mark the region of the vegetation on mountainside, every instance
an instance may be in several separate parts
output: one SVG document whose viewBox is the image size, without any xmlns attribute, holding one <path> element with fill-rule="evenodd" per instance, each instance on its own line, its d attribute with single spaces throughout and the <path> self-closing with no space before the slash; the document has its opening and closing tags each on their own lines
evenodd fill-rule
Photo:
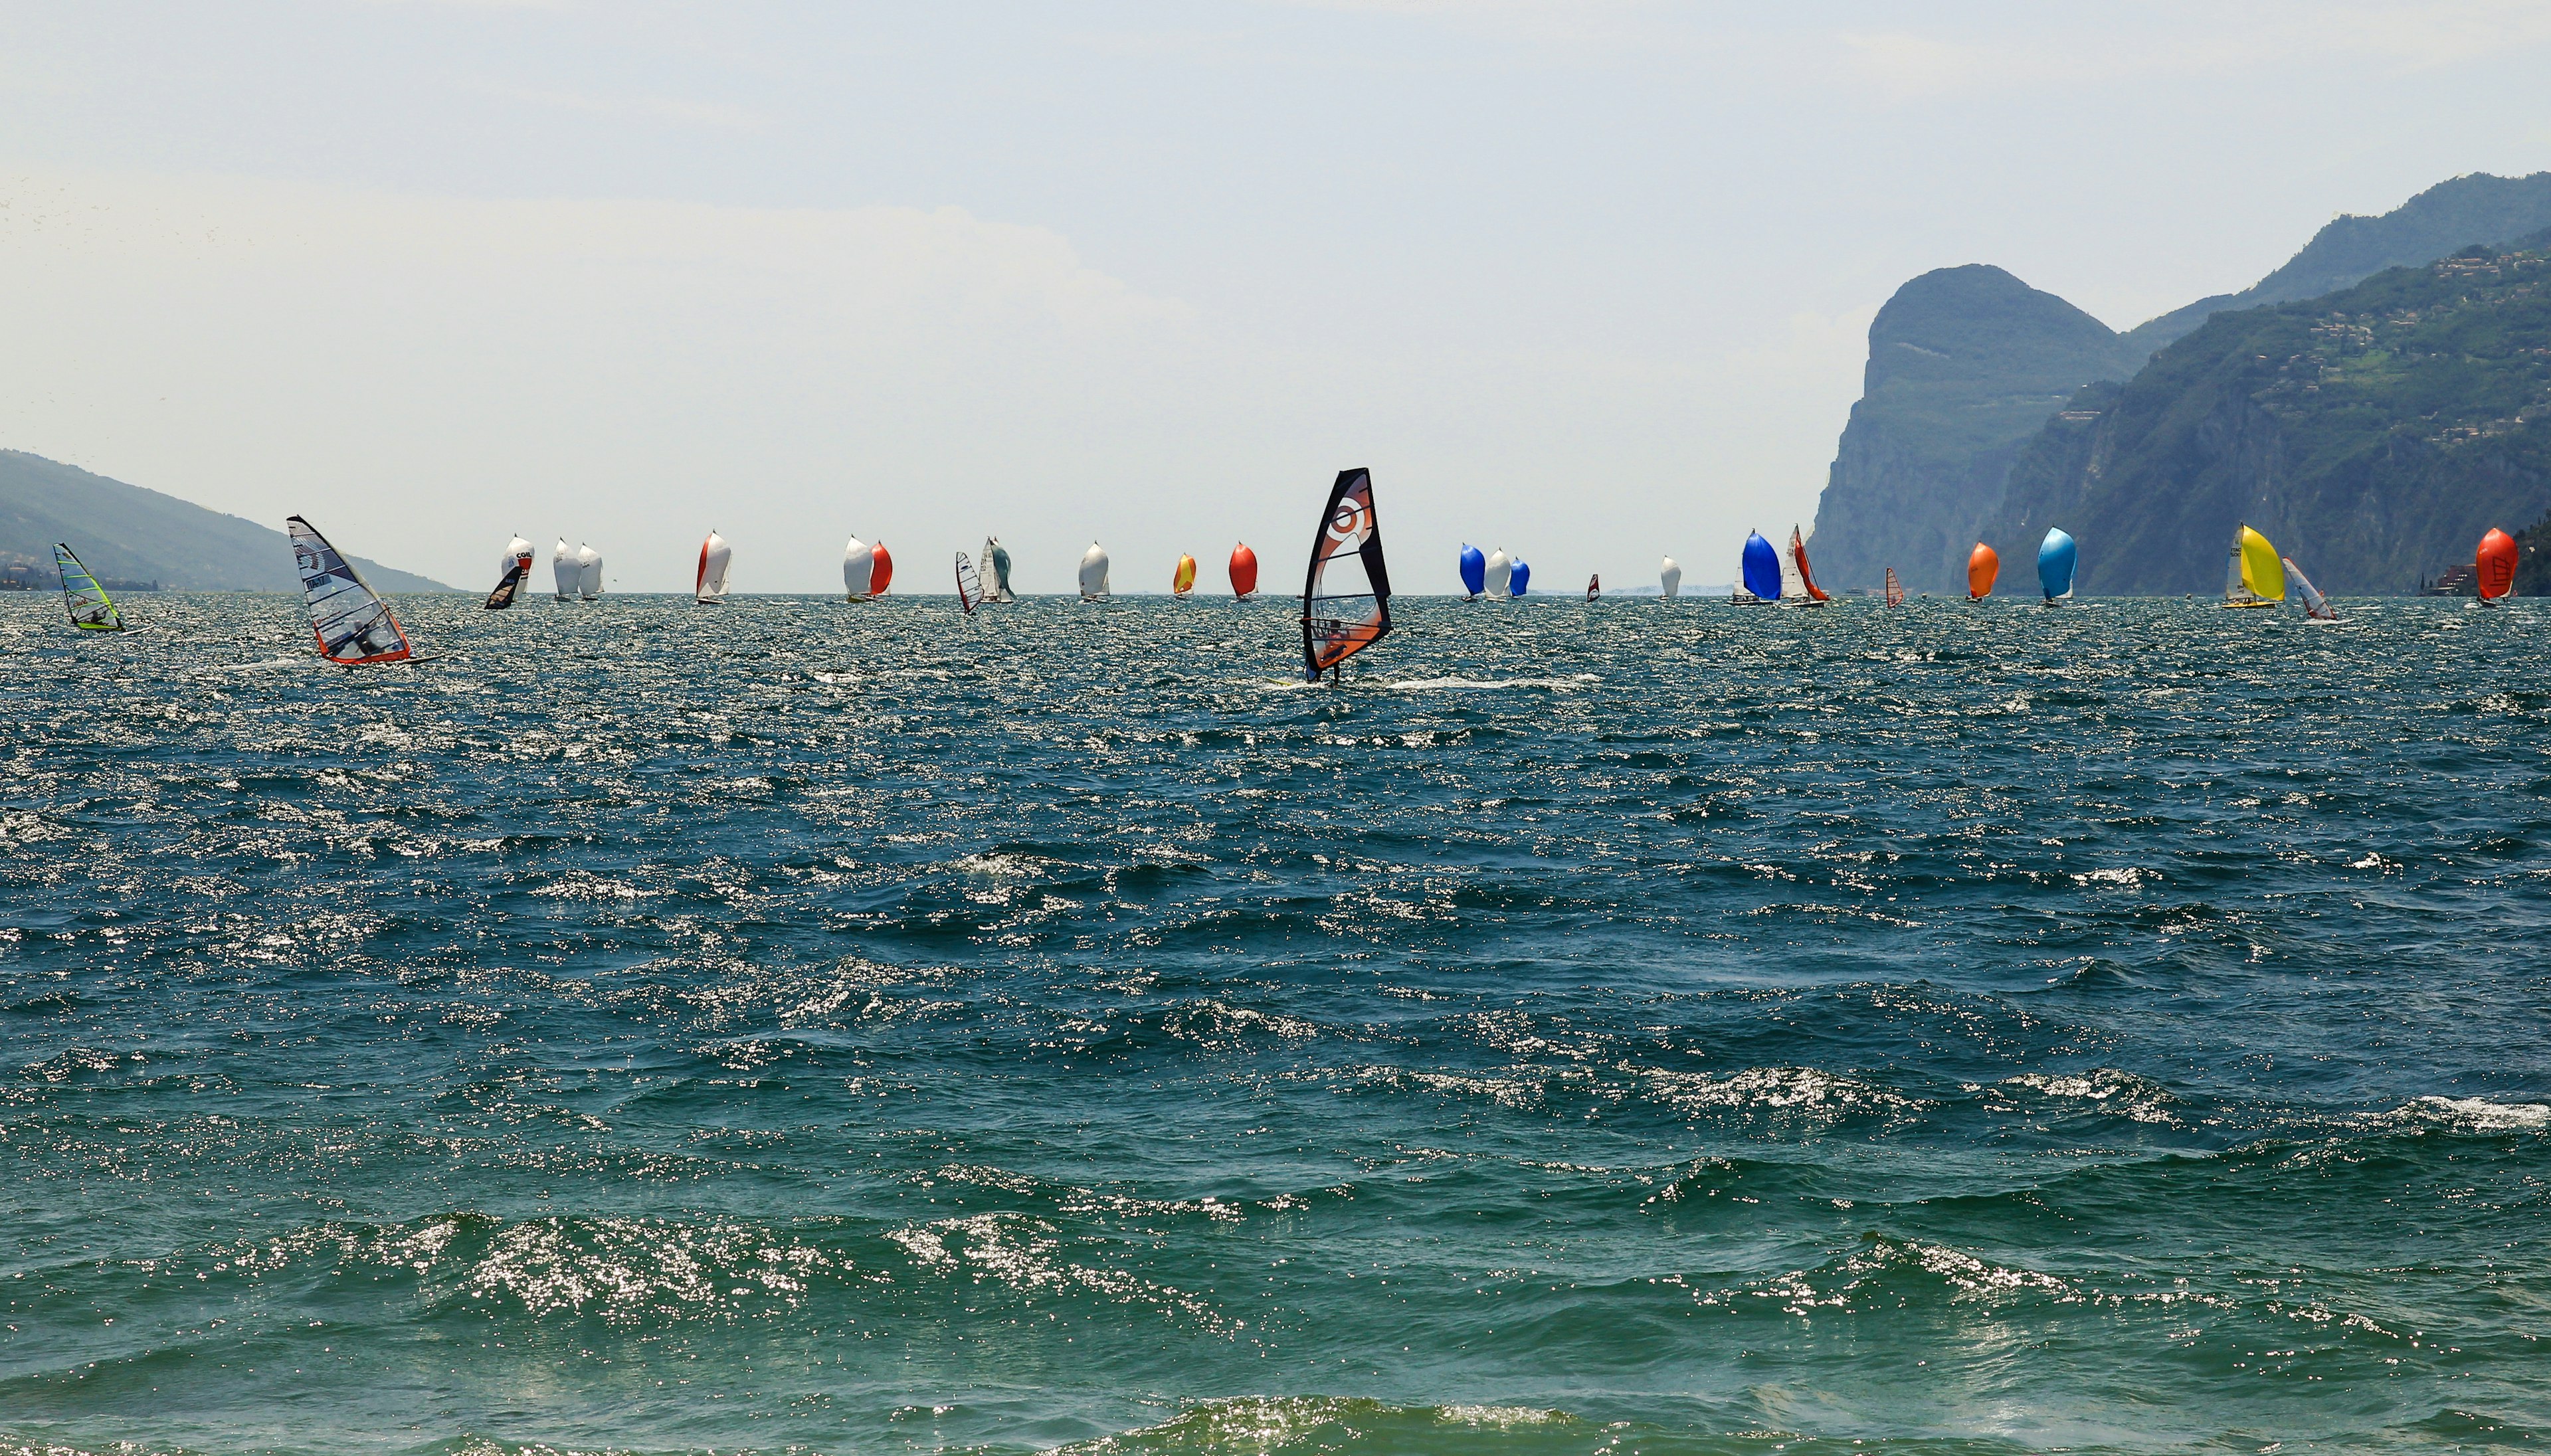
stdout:
<svg viewBox="0 0 2551 1456">
<path fill-rule="evenodd" d="M 2478 247 L 2420 268 L 2395 268 L 2326 298 L 2217 315 L 2110 394 L 2082 396 L 2067 414 L 2098 412 L 2094 423 L 2059 419 L 2021 454 L 1996 530 L 2012 541 L 2058 523 L 2084 541 L 2083 590 L 2111 593 L 2200 591 L 2219 578 L 2222 544 L 2244 519 L 2311 564 L 2319 584 L 2331 591 L 2402 591 L 2462 556 L 2487 525 L 2537 519 L 2551 503 L 2551 233 L 2504 252 Z"/>
</svg>

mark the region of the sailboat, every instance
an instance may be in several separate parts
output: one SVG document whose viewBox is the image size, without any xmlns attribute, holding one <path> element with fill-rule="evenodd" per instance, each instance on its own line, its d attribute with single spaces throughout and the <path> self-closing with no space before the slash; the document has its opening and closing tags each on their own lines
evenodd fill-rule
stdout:
<svg viewBox="0 0 2551 1456">
<path fill-rule="evenodd" d="M 2484 603 L 2512 594 L 2519 551 L 2514 539 L 2502 530 L 2493 527 L 2482 538 L 2475 560 L 2475 579 L 2480 599 Z"/>
<path fill-rule="evenodd" d="M 1459 574 L 1468 600 L 1477 600 L 1484 589 L 1486 559 L 1475 546 L 1465 543 L 1459 556 Z"/>
<path fill-rule="evenodd" d="M 575 595 L 578 573 L 575 557 L 561 537 L 558 540 L 553 558 L 553 570 L 556 600 L 570 600 Z"/>
<path fill-rule="evenodd" d="M 1173 572 L 1173 596 L 1182 599 L 1190 595 L 1193 589 L 1198 566 L 1191 555 L 1182 554 L 1179 558 Z"/>
<path fill-rule="evenodd" d="M 2059 528 L 2050 528 L 2041 543 L 2037 564 L 2045 604 L 2053 605 L 2072 599 L 2078 558 L 2078 548 L 2074 538 Z"/>
<path fill-rule="evenodd" d="M 2281 559 L 2284 572 L 2301 598 L 2307 619 L 2330 621 L 2339 620 L 2332 605 L 2294 562 L 2289 558 Z"/>
<path fill-rule="evenodd" d="M 1085 601 L 1106 599 L 1110 594 L 1108 581 L 1109 558 L 1103 547 L 1093 541 L 1081 560 L 1078 570 L 1078 585 L 1081 599 Z"/>
<path fill-rule="evenodd" d="M 1590 576 L 1585 599 L 1589 602 L 1597 600 L 1600 594 L 1599 572 Z"/>
<path fill-rule="evenodd" d="M 1508 576 L 1510 597 L 1520 598 L 1526 594 L 1531 570 L 1528 564 L 1520 559 L 1512 561 Z"/>
<path fill-rule="evenodd" d="M 1302 600 L 1301 626 L 1306 678 L 1315 682 L 1324 671 L 1334 672 L 1345 659 L 1380 641 L 1390 630 L 1390 589 L 1376 516 L 1369 468 L 1341 470 L 1324 509 L 1306 576 Z"/>
<path fill-rule="evenodd" d="M 875 548 L 853 535 L 846 545 L 843 566 L 846 599 L 854 601 L 867 600 L 875 594 L 872 585 L 875 563 Z"/>
<path fill-rule="evenodd" d="M 957 594 L 964 612 L 970 616 L 984 599 L 983 588 L 975 568 L 965 553 L 957 552 L 955 559 L 955 572 Z"/>
<path fill-rule="evenodd" d="M 1255 552 L 1244 543 L 1234 545 L 1229 564 L 1229 574 L 1235 598 L 1245 600 L 1257 592 L 1259 565 Z"/>
<path fill-rule="evenodd" d="M 603 593 L 603 558 L 588 545 L 580 544 L 576 556 L 578 593 L 585 600 L 591 600 Z"/>
<path fill-rule="evenodd" d="M 119 631 L 126 628 L 119 612 L 103 587 L 66 544 L 57 543 L 55 549 L 57 571 L 64 594 L 64 602 L 70 621 L 75 628 L 86 630 Z"/>
<path fill-rule="evenodd" d="M 728 543 L 713 530 L 704 540 L 700 554 L 695 584 L 695 603 L 721 604 L 726 593 L 731 551 Z"/>
<path fill-rule="evenodd" d="M 1999 563 L 1998 554 L 1987 544 L 1979 542 L 1971 552 L 1968 568 L 1968 576 L 1971 602 L 1981 601 L 1990 596 L 1997 577 Z"/>
<path fill-rule="evenodd" d="M 1900 607 L 1905 599 L 1904 589 L 1892 566 L 1886 568 L 1885 576 L 1885 600 L 1887 607 Z"/>
<path fill-rule="evenodd" d="M 2266 537 L 2243 523 L 2237 527 L 2228 553 L 2223 607 L 2238 609 L 2272 608 L 2282 602 L 2286 593 L 2282 562 Z"/>
<path fill-rule="evenodd" d="M 1491 552 L 1482 567 L 1482 585 L 1485 593 L 1491 599 L 1510 595 L 1510 583 L 1514 563 L 1500 548 Z"/>
<path fill-rule="evenodd" d="M 1016 599 L 1010 584 L 1011 557 L 995 538 L 987 536 L 982 549 L 982 569 L 992 574 L 983 600 L 994 602 L 1011 602 Z"/>
<path fill-rule="evenodd" d="M 1758 532 L 1750 532 L 1743 546 L 1740 561 L 1740 584 L 1731 599 L 1738 604 L 1776 604 L 1783 596 L 1784 584 L 1780 557 L 1770 542 Z"/>
<path fill-rule="evenodd" d="M 1788 551 L 1788 563 L 1794 570 L 1794 581 L 1786 571 L 1783 574 L 1783 600 L 1818 604 L 1824 604 L 1830 600 L 1829 594 L 1814 582 L 1800 531 L 1794 524 Z"/>
<path fill-rule="evenodd" d="M 481 605 L 488 610 L 503 610 L 511 606 L 534 565 L 534 547 L 527 541 L 515 535 L 510 541 L 500 564 L 500 579 Z"/>
<path fill-rule="evenodd" d="M 316 638 L 324 658 L 343 667 L 408 661 L 413 651 L 385 601 L 365 583 L 352 565 L 307 521 L 297 515 L 286 518 L 286 525 Z"/>
<path fill-rule="evenodd" d="M 1683 570 L 1671 556 L 1663 558 L 1660 574 L 1660 583 L 1663 599 L 1679 599 Z"/>
</svg>

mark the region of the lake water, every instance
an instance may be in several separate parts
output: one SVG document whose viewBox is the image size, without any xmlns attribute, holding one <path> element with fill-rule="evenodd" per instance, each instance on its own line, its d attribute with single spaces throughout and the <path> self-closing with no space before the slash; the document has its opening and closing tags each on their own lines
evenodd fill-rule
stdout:
<svg viewBox="0 0 2551 1456">
<path fill-rule="evenodd" d="M 456 596 L 400 605 L 430 664 L 348 673 L 318 664 L 292 597 L 142 595 L 128 637 L 73 640 L 51 596 L 0 597 L 0 1448 L 96 1452 L 1990 1452 L 2443 1448 L 2551 1439 L 2551 609 L 2358 602 L 2351 626 L 2165 600 L 1740 611 L 1721 602 L 1400 600 L 1400 629 L 1332 687 L 1300 684 L 1291 603 L 1030 600 L 965 620 L 947 598 L 535 601 L 497 615 Z"/>
</svg>

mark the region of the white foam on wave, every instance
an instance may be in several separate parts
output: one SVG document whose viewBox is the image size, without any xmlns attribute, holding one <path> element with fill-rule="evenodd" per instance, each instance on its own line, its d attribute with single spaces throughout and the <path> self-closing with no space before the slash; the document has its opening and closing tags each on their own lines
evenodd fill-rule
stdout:
<svg viewBox="0 0 2551 1456">
<path fill-rule="evenodd" d="M 2438 1122 L 2464 1130 L 2480 1132 L 2523 1131 L 2551 1127 L 2551 1105 L 2536 1103 L 2501 1103 L 2479 1097 L 2456 1098 L 2434 1095 L 2418 1097 L 2393 1114 L 2392 1118 L 2433 1123 Z"/>
<path fill-rule="evenodd" d="M 1576 689 L 1600 680 L 1596 675 L 1581 674 L 1566 677 L 1521 677 L 1496 679 L 1454 676 L 1398 680 L 1387 684 L 1392 690 L 1407 691 L 1430 690 L 1468 690 L 1513 688 L 1542 688 L 1558 690 Z"/>
</svg>

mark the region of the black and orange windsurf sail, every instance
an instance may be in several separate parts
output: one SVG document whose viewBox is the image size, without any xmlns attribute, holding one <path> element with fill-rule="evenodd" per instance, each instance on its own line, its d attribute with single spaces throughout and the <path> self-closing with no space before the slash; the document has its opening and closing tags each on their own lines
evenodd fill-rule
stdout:
<svg viewBox="0 0 2551 1456">
<path fill-rule="evenodd" d="M 1341 470 L 1325 507 L 1306 576 L 1301 621 L 1306 677 L 1312 679 L 1384 637 L 1390 630 L 1389 587 L 1376 516 L 1369 468 Z"/>
</svg>

